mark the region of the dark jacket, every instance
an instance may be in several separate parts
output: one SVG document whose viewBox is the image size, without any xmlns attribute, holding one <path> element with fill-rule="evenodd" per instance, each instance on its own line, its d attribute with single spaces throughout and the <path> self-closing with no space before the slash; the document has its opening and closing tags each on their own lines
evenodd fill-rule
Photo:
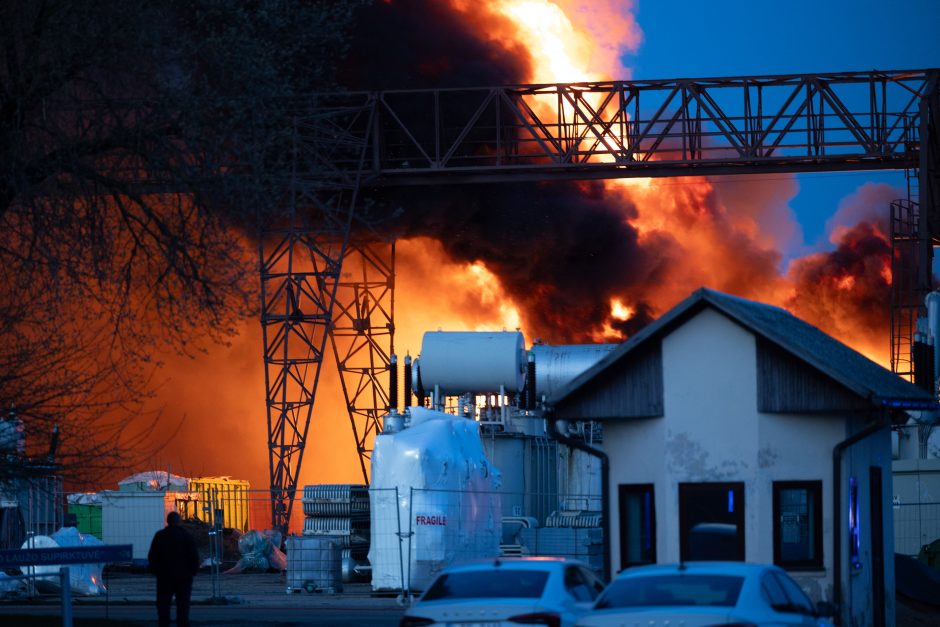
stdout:
<svg viewBox="0 0 940 627">
<path fill-rule="evenodd" d="M 200 561 L 195 541 L 189 533 L 179 525 L 169 525 L 154 535 L 148 555 L 149 570 L 159 578 L 177 579 L 192 578 L 198 570 Z"/>
</svg>

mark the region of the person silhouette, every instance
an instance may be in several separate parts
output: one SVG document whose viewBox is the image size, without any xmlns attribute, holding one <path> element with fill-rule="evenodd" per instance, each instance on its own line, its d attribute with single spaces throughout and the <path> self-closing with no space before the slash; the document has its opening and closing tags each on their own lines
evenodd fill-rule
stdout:
<svg viewBox="0 0 940 627">
<path fill-rule="evenodd" d="M 170 610 L 173 598 L 176 597 L 176 623 L 178 627 L 189 627 L 189 613 L 193 578 L 199 567 L 199 558 L 196 544 L 193 538 L 181 525 L 180 515 L 173 510 L 167 515 L 165 528 L 157 531 L 153 538 L 148 554 L 149 570 L 156 576 L 157 582 L 156 601 L 159 627 L 166 627 L 170 626 Z"/>
</svg>

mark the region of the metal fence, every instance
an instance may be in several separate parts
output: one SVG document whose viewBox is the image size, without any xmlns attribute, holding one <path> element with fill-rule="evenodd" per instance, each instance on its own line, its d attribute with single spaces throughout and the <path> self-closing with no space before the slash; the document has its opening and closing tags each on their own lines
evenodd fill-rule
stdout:
<svg viewBox="0 0 940 627">
<path fill-rule="evenodd" d="M 60 528 L 64 522 L 64 502 L 62 498 L 62 483 L 60 477 L 38 477 L 27 479 L 19 479 L 3 483 L 0 487 L 0 548 L 18 548 L 28 535 L 48 535 Z"/>
<path fill-rule="evenodd" d="M 925 546 L 929 545 L 940 538 L 940 502 L 929 502 L 927 503 L 895 503 L 893 507 L 894 521 L 895 552 L 908 555 L 917 556 Z"/>
<path fill-rule="evenodd" d="M 401 590 L 406 593 L 424 589 L 442 568 L 458 562 L 503 556 L 557 556 L 581 559 L 599 572 L 603 571 L 603 539 L 600 528 L 600 512 L 561 508 L 567 503 L 591 503 L 591 497 L 578 495 L 538 495 L 497 491 L 410 489 L 405 492 L 394 490 L 371 490 L 372 518 L 370 557 L 373 590 Z M 526 504 L 544 504 L 548 499 L 559 505 L 541 517 L 529 516 Z"/>
<path fill-rule="evenodd" d="M 289 536 L 318 537 L 336 543 L 341 556 L 343 581 L 371 581 L 373 589 L 409 592 L 422 590 L 441 569 L 455 562 L 501 556 L 562 556 L 580 559 L 601 573 L 603 566 L 601 524 L 597 495 L 493 491 L 418 489 L 414 488 L 370 489 L 365 486 L 325 486 L 309 486 L 296 494 L 288 532 Z M 167 511 L 179 511 L 200 543 L 202 557 L 210 559 L 215 570 L 231 568 L 239 558 L 239 540 L 247 530 L 269 530 L 271 523 L 269 491 L 213 489 L 201 492 L 104 491 L 93 495 L 63 492 L 59 483 L 27 486 L 13 499 L 7 489 L 0 548 L 20 548 L 27 538 L 50 534 L 67 524 L 108 544 L 132 544 L 135 560 L 144 560 L 154 533 L 164 526 Z M 932 513 L 936 522 L 940 507 Z M 271 542 L 281 547 L 280 538 Z"/>
</svg>

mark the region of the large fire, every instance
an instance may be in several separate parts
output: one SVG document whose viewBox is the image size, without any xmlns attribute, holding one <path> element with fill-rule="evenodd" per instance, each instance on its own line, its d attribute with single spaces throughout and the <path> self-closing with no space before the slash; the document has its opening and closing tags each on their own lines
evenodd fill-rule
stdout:
<svg viewBox="0 0 940 627">
<path fill-rule="evenodd" d="M 843 204 L 830 226 L 833 250 L 800 257 L 784 265 L 787 248 L 800 242 L 800 230 L 787 204 L 799 189 L 794 177 L 722 180 L 699 177 L 683 178 L 533 185 L 522 192 L 509 188 L 479 186 L 456 193 L 431 189 L 396 198 L 409 210 L 398 245 L 395 348 L 399 355 L 417 355 L 424 330 L 523 329 L 529 342 L 538 337 L 548 343 L 621 341 L 701 286 L 780 305 L 887 367 L 891 243 L 886 235 L 887 201 L 900 193 L 869 185 Z M 352 75 L 370 86 L 395 86 L 397 62 L 403 87 L 516 82 L 559 82 L 631 77 L 619 60 L 625 51 L 637 51 L 643 38 L 629 2 L 581 0 L 491 0 L 484 5 L 466 0 L 445 2 L 383 2 L 367 10 L 362 57 L 351 56 Z M 261 489 L 268 483 L 261 341 L 257 322 L 248 321 L 240 345 L 214 348 L 199 364 L 172 363 L 172 407 L 184 406 L 188 415 L 165 458 L 182 460 L 173 471 L 242 476 Z M 328 361 L 321 377 L 300 484 L 361 481 L 353 439 L 334 368 Z M 229 390 L 207 402 L 205 376 L 219 380 L 214 389 Z M 370 54 L 366 44 L 383 47 L 381 55 Z M 409 28 L 429 35 L 410 38 Z M 397 28 L 376 29 L 378 20 Z"/>
</svg>

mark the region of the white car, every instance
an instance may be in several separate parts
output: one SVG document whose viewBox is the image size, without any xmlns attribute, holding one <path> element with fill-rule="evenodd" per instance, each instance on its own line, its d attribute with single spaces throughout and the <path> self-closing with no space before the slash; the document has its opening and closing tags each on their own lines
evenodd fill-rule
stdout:
<svg viewBox="0 0 940 627">
<path fill-rule="evenodd" d="M 447 625 L 453 627 L 516 627 L 520 624 L 556 627 L 572 627 L 577 618 L 587 612 L 604 587 L 603 583 L 585 563 L 567 558 L 527 557 L 523 558 L 500 558 L 451 566 L 444 569 L 416 602 L 407 610 L 399 623 L 400 627 L 422 627 L 436 625 Z"/>
<path fill-rule="evenodd" d="M 591 611 L 577 621 L 577 627 L 605 627 L 631 625 L 654 627 L 681 625 L 685 627 L 701 627 L 719 625 L 756 626 L 831 625 L 825 617 L 833 614 L 831 604 L 820 604 L 819 610 L 786 572 L 777 566 L 734 562 L 688 562 L 680 565 L 654 565 L 629 568 L 618 574 L 598 599 Z"/>
</svg>

